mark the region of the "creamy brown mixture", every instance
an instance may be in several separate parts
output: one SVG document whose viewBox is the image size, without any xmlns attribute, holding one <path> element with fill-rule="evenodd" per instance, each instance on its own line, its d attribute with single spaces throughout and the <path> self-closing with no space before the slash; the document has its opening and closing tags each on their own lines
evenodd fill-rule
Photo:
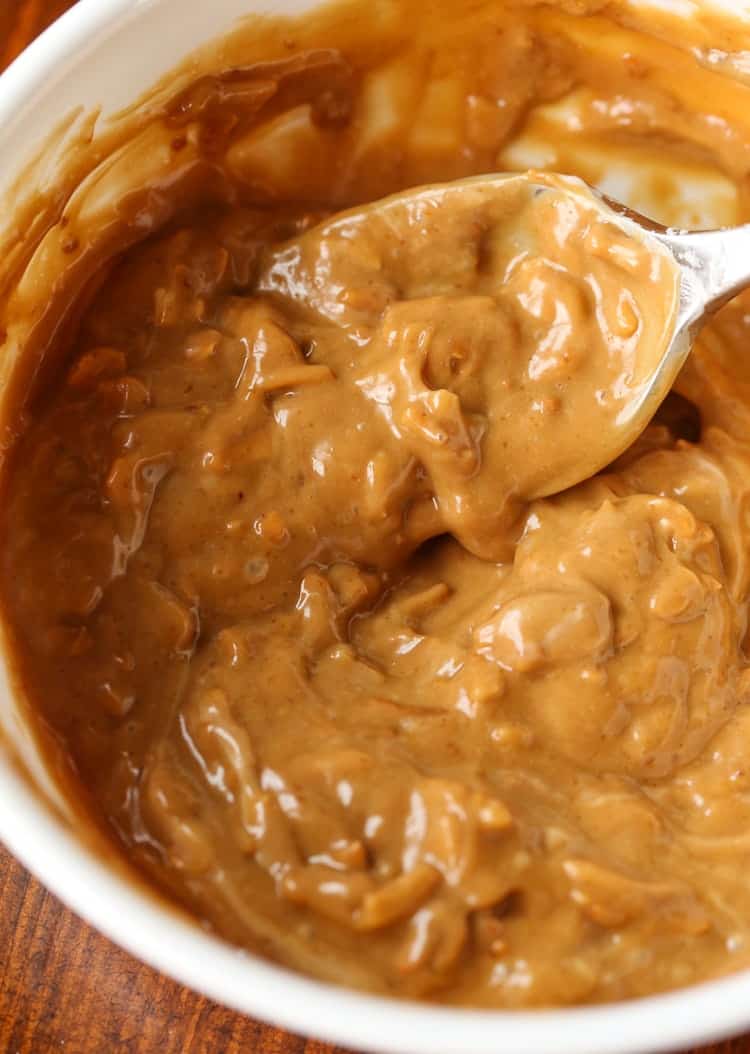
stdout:
<svg viewBox="0 0 750 1054">
<path fill-rule="evenodd" d="M 10 335 L 34 296 L 35 275 L 55 271 L 58 303 L 36 313 L 6 434 L 1 595 L 24 686 L 133 862 L 224 936 L 299 969 L 360 988 L 492 1007 L 534 1006 L 622 998 L 690 983 L 749 963 L 750 679 L 744 654 L 750 576 L 747 504 L 750 487 L 750 384 L 744 367 L 750 314 L 740 298 L 713 321 L 656 423 L 610 471 L 553 497 L 575 452 L 593 450 L 627 404 L 673 318 L 675 277 L 667 263 L 607 224 L 583 197 L 531 193 L 525 180 L 431 189 L 329 219 L 335 211 L 423 182 L 536 164 L 603 183 L 633 168 L 631 203 L 667 222 L 731 222 L 745 215 L 749 91 L 719 64 L 617 23 L 534 6 L 446 3 L 437 16 L 411 4 L 350 5 L 304 21 L 257 25 L 225 46 L 222 60 L 244 68 L 198 80 L 140 127 L 135 144 L 104 160 L 51 224 L 4 311 Z M 117 168 L 133 171 L 145 187 L 106 210 Z M 676 193 L 678 173 L 698 197 Z"/>
</svg>

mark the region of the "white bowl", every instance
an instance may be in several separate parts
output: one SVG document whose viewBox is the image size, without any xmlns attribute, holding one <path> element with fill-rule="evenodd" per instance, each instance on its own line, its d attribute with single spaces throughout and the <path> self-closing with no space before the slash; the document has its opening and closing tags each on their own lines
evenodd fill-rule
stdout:
<svg viewBox="0 0 750 1054">
<path fill-rule="evenodd" d="M 274 966 L 211 937 L 126 877 L 113 861 L 95 851 L 59 793 L 0 654 L 0 838 L 61 899 L 102 932 L 145 962 L 224 1004 L 288 1029 L 356 1048 L 402 1054 L 495 1054 L 502 1049 L 517 1054 L 614 1054 L 676 1049 L 750 1028 L 750 973 L 663 996 L 592 1008 L 526 1012 L 498 1012 L 450 1009 L 371 997 L 315 982 Z M 231 28 L 236 18 L 250 13 L 297 12 L 311 6 L 310 0 L 82 0 L 24 53 L 0 79 L 0 152 L 5 168 L 0 174 L 0 200 L 36 147 L 74 106 L 101 104 L 104 116 L 129 103 L 199 44 Z M 34 778 L 23 776 L 11 754 L 21 757 Z"/>
</svg>

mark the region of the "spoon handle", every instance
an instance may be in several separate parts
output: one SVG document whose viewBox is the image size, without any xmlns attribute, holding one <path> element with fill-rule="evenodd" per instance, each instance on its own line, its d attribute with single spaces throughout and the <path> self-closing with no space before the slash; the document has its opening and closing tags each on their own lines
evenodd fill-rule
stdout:
<svg viewBox="0 0 750 1054">
<path fill-rule="evenodd" d="M 653 235 L 671 251 L 682 271 L 682 283 L 680 301 L 680 322 L 687 327 L 700 323 L 705 315 L 714 312 L 744 288 L 750 285 L 750 223 L 737 227 L 699 232 L 686 232 L 667 230 Z"/>
</svg>

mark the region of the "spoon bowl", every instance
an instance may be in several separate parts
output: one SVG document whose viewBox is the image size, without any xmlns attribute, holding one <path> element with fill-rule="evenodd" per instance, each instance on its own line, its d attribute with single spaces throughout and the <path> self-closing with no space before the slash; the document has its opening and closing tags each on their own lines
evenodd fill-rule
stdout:
<svg viewBox="0 0 750 1054">
<path fill-rule="evenodd" d="M 375 404 L 392 432 L 427 472 L 441 514 L 428 529 L 453 531 L 472 552 L 490 559 L 499 529 L 516 504 L 562 491 L 598 473 L 635 441 L 665 397 L 687 355 L 693 335 L 721 283 L 705 284 L 703 266 L 713 244 L 705 235 L 683 235 L 661 229 L 610 201 L 576 177 L 533 172 L 486 175 L 411 189 L 337 215 L 301 233 L 267 259 L 259 280 L 259 291 L 278 297 L 316 327 L 312 333 L 336 368 L 355 369 L 358 390 Z M 468 518 L 475 520 L 470 537 L 464 532 Z M 343 341 L 344 349 L 335 361 L 333 348 Z"/>
</svg>

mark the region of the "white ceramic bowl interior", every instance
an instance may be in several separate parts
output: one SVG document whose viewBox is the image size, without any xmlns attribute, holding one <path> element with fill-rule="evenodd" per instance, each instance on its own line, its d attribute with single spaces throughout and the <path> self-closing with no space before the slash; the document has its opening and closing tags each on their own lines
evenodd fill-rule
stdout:
<svg viewBox="0 0 750 1054">
<path fill-rule="evenodd" d="M 133 884 L 88 847 L 77 825 L 66 821 L 66 809 L 14 694 L 0 653 L 0 839 L 66 904 L 112 939 L 144 961 L 222 1003 L 285 1028 L 360 1049 L 408 1054 L 620 1054 L 675 1049 L 750 1028 L 750 973 L 673 994 L 596 1008 L 527 1012 L 495 1012 L 448 1009 L 365 996 L 312 981 L 269 964 L 209 936 Z M 40 142 L 74 107 L 100 105 L 104 117 L 131 102 L 198 45 L 230 29 L 239 17 L 255 13 L 296 13 L 313 6 L 314 0 L 83 0 L 33 44 L 0 79 L 0 201 Z M 36 776 L 34 781 L 23 778 L 2 743 L 3 738 Z M 747 4 L 723 0 L 721 7 L 747 19 Z M 663 5 L 687 13 L 695 6 L 685 0 L 663 0 Z"/>
</svg>

